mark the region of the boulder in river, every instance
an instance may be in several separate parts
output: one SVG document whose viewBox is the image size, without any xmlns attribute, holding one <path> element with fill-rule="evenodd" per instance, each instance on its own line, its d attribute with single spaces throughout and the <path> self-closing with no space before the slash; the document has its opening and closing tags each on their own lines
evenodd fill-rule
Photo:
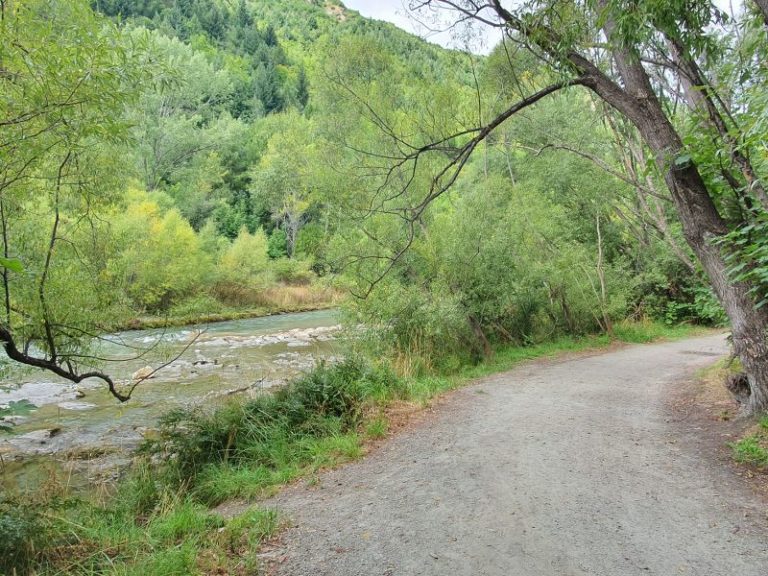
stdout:
<svg viewBox="0 0 768 576">
<path fill-rule="evenodd" d="M 96 404 L 89 403 L 85 402 L 60 402 L 57 406 L 62 409 L 74 411 L 82 411 L 92 409 L 97 407 Z"/>
<path fill-rule="evenodd" d="M 17 437 L 19 439 L 33 443 L 46 444 L 47 441 L 61 433 L 61 428 L 55 427 L 55 428 L 36 430 Z"/>
<path fill-rule="evenodd" d="M 150 366 L 146 366 L 141 368 L 133 373 L 132 378 L 135 381 L 149 379 L 153 378 L 154 369 Z"/>
</svg>

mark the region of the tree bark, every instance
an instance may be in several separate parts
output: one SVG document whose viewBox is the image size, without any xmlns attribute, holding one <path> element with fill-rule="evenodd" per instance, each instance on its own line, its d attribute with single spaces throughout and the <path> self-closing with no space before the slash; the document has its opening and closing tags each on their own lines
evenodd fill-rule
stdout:
<svg viewBox="0 0 768 576">
<path fill-rule="evenodd" d="M 600 217 L 598 213 L 596 216 L 596 224 L 597 246 L 598 250 L 596 270 L 598 277 L 600 287 L 599 298 L 604 331 L 609 334 L 613 333 L 611 319 L 607 312 L 607 298 L 606 283 L 604 265 L 603 244 L 600 223 Z"/>
<path fill-rule="evenodd" d="M 670 191 L 688 243 L 696 254 L 731 322 L 734 348 L 741 360 L 750 384 L 750 397 L 744 408 L 750 414 L 768 409 L 768 346 L 765 341 L 768 330 L 768 315 L 764 309 L 757 309 L 750 293 L 751 286 L 743 282 L 733 282 L 728 278 L 727 267 L 721 248 L 713 242 L 728 233 L 729 229 L 719 213 L 695 164 L 690 160 L 684 160 L 685 151 L 680 137 L 667 117 L 659 100 L 653 90 L 648 76 L 639 59 L 627 48 L 617 48 L 611 53 L 624 85 L 622 92 L 618 96 L 612 86 L 608 93 L 603 88 L 602 79 L 598 78 L 593 88 L 597 94 L 624 113 L 636 127 L 644 140 L 656 157 L 656 163 Z M 605 29 L 608 37 L 612 36 L 611 22 L 607 21 Z"/>
</svg>

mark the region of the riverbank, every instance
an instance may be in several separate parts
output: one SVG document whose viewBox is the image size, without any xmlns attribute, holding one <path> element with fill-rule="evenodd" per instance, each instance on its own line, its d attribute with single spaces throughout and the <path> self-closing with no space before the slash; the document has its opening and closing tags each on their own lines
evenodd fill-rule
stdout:
<svg viewBox="0 0 768 576">
<path fill-rule="evenodd" d="M 331 310 L 339 306 L 340 300 L 334 300 L 306 306 L 301 305 L 276 308 L 267 308 L 263 307 L 242 309 L 233 309 L 215 313 L 206 313 L 178 316 L 159 317 L 153 316 L 143 316 L 130 319 L 125 325 L 118 329 L 118 331 L 131 330 L 139 330 L 187 327 L 211 323 L 269 317 L 295 313 L 311 312 L 327 310 Z"/>
<path fill-rule="evenodd" d="M 270 289 L 265 293 L 262 304 L 258 306 L 226 306 L 214 300 L 207 299 L 171 309 L 165 316 L 142 315 L 131 318 L 121 325 L 115 327 L 115 331 L 154 329 L 191 326 L 218 322 L 258 318 L 293 313 L 308 312 L 333 309 L 337 307 L 343 302 L 344 296 L 341 292 L 328 288 L 313 288 L 302 286 L 279 286 Z"/>
<path fill-rule="evenodd" d="M 453 374 L 400 379 L 385 366 L 352 361 L 314 371 L 273 395 L 263 395 L 251 401 L 233 403 L 217 410 L 181 410 L 166 419 L 144 453 L 133 462 L 132 470 L 115 489 L 121 498 L 83 501 L 62 494 L 65 486 L 35 493 L 35 507 L 22 505 L 29 496 L 19 495 L 0 504 L 4 522 L 31 527 L 15 541 L 27 553 L 15 566 L 22 575 L 26 565 L 39 574 L 70 573 L 95 574 L 107 569 L 145 576 L 173 573 L 204 574 L 214 567 L 232 575 L 256 569 L 260 561 L 257 555 L 259 543 L 281 527 L 275 511 L 259 509 L 258 500 L 299 477 L 311 477 L 320 471 L 360 457 L 375 443 L 442 394 L 479 377 L 507 370 L 525 360 L 602 350 L 621 343 L 683 338 L 703 331 L 689 327 L 670 328 L 650 323 L 618 325 L 612 337 L 565 338 L 539 346 L 498 348 L 490 361 L 461 369 Z M 55 515 L 46 512 L 58 505 Z M 226 508 L 235 499 L 238 506 Z"/>
</svg>

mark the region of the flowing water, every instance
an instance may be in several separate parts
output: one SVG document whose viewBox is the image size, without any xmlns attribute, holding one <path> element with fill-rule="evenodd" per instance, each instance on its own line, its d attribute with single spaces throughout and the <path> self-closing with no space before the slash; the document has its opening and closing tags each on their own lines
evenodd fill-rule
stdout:
<svg viewBox="0 0 768 576">
<path fill-rule="evenodd" d="M 94 346 L 93 354 L 118 360 L 102 366 L 125 389 L 152 368 L 171 362 L 151 378 L 140 383 L 127 403 L 121 404 L 110 395 L 102 381 L 94 380 L 75 385 L 44 372 L 9 368 L 0 382 L 0 407 L 11 407 L 16 414 L 5 417 L 5 426 L 11 426 L 11 433 L 0 432 L 0 458 L 4 480 L 24 481 L 23 476 L 47 461 L 89 463 L 80 466 L 91 480 L 100 476 L 108 477 L 152 429 L 158 417 L 175 407 L 223 403 L 234 395 L 253 395 L 309 369 L 319 361 L 331 359 L 338 354 L 338 317 L 335 311 L 319 311 L 216 323 L 193 328 L 126 332 L 105 337 Z"/>
</svg>

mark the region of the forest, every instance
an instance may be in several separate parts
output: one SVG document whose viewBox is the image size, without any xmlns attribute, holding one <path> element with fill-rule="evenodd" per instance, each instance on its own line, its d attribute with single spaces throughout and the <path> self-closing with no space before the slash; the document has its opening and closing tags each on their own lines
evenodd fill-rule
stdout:
<svg viewBox="0 0 768 576">
<path fill-rule="evenodd" d="M 767 21 L 764 3 L 746 3 L 733 15 L 708 2 L 531 2 L 531 14 L 512 13 L 491 1 L 508 35 L 486 56 L 432 45 L 388 23 L 367 19 L 331 0 L 0 0 L 0 273 L 3 289 L 0 334 L 6 353 L 2 368 L 18 361 L 76 382 L 96 376 L 112 387 L 109 362 L 100 365 L 89 347 L 92 339 L 117 330 L 337 307 L 357 333 L 355 359 L 296 385 L 310 405 L 313 386 L 339 378 L 345 387 L 335 416 L 344 430 L 358 425 L 355 402 L 382 393 L 392 380 L 440 378 L 488 362 L 507 349 L 531 349 L 567 338 L 622 335 L 635 326 L 735 326 L 734 343 L 744 365 L 748 410 L 768 407 L 768 362 L 763 305 L 768 301 L 768 199 L 764 186 L 768 164 Z M 637 46 L 658 110 L 681 146 L 665 159 L 650 135 L 661 133 L 624 109 L 606 79 L 627 72 L 610 58 Z M 686 219 L 705 221 L 708 213 L 686 187 L 694 169 L 718 224 L 698 234 Z M 171 417 L 165 441 L 190 457 L 178 461 L 185 474 L 201 466 Z M 249 416 L 227 414 L 189 416 L 197 431 L 230 423 L 253 427 Z M 599 10 L 615 36 L 595 43 L 588 14 Z M 139 515 L 160 509 L 163 496 L 155 493 Z M 94 556 L 80 573 L 108 573 Z M 135 498 L 150 482 L 142 474 L 132 480 Z M 484 2 L 459 2 L 454 18 Z M 187 486 L 198 498 L 208 485 L 204 479 Z M 305 434 L 313 418 L 291 415 Z M 200 516 L 197 498 L 183 513 Z M 353 379 L 370 383 L 375 392 L 361 391 Z M 0 500 L 0 522 L 13 521 Z M 52 554 L 41 565 L 54 566 L 62 560 Z M 629 91 L 629 73 L 618 85 Z"/>
</svg>

